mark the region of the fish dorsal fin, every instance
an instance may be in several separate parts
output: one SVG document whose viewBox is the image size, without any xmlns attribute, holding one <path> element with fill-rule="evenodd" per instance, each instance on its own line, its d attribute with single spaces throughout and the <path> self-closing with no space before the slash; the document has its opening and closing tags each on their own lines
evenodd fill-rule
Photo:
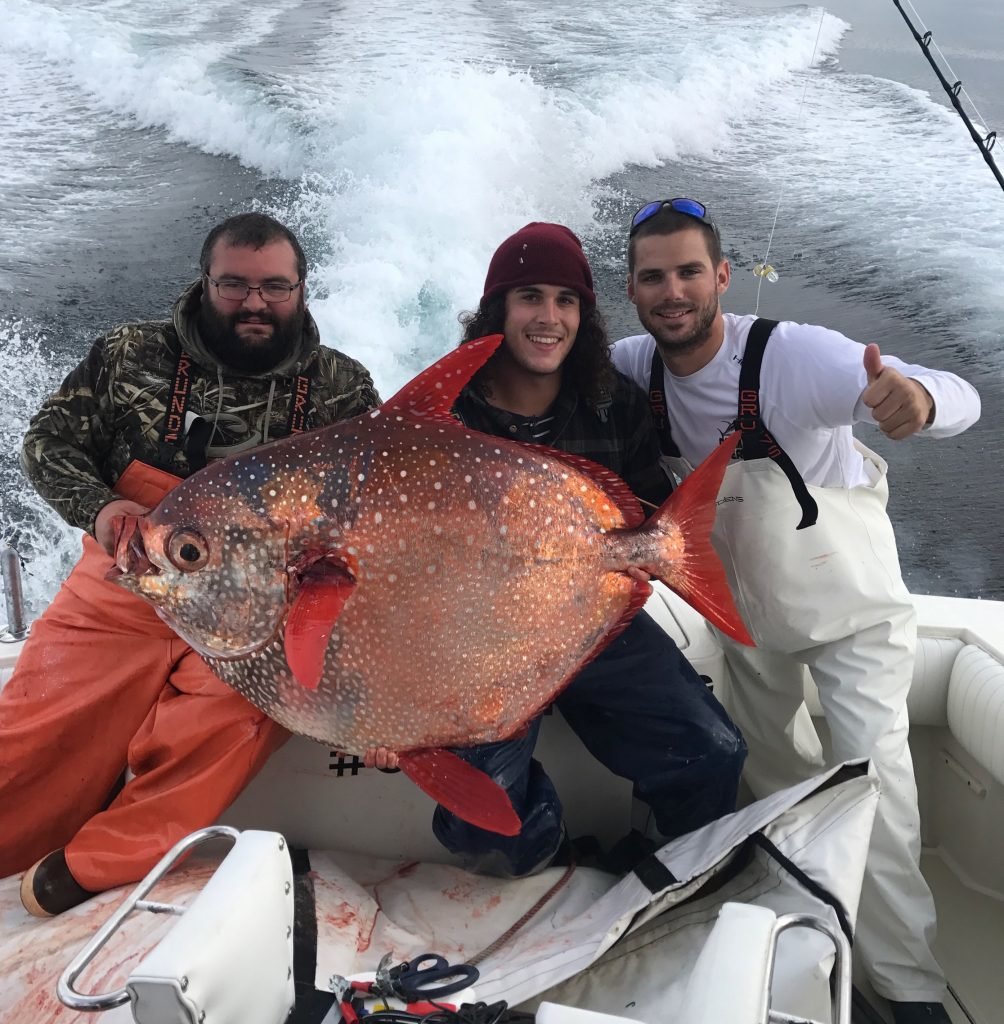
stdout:
<svg viewBox="0 0 1004 1024">
<path fill-rule="evenodd" d="M 462 389 L 488 360 L 502 342 L 503 334 L 487 336 L 461 345 L 444 356 L 413 379 L 380 407 L 380 412 L 397 414 L 426 420 L 456 423 L 450 412 Z"/>
<path fill-rule="evenodd" d="M 537 458 L 544 454 L 566 464 L 589 478 L 603 490 L 624 516 L 626 528 L 633 528 L 642 524 L 646 518 L 638 499 L 628 486 L 618 475 L 608 468 L 581 456 L 547 446 L 521 442 L 515 442 L 532 451 Z"/>
</svg>

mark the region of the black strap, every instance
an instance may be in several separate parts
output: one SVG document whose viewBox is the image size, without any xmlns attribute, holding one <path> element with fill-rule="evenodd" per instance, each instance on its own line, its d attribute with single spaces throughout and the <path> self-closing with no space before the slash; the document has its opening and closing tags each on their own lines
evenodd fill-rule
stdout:
<svg viewBox="0 0 1004 1024">
<path fill-rule="evenodd" d="M 298 375 L 294 380 L 293 390 L 291 397 L 289 417 L 287 423 L 287 435 L 300 433 L 308 429 L 310 410 L 310 402 L 311 382 L 310 378 L 304 375 Z"/>
<path fill-rule="evenodd" d="M 175 370 L 159 439 L 159 465 L 169 468 L 172 464 L 175 451 L 184 447 L 186 413 L 191 392 L 191 372 L 192 360 L 184 351 L 180 351 L 175 366 Z"/>
<path fill-rule="evenodd" d="M 315 976 L 317 964 L 317 923 L 314 885 L 308 851 L 290 846 L 289 851 L 292 862 L 294 879 L 293 971 L 295 1005 L 285 1024 L 318 1024 L 328 1017 L 336 997 L 331 993 L 315 989 Z"/>
<path fill-rule="evenodd" d="M 680 457 L 680 451 L 672 436 L 668 413 L 667 401 L 664 386 L 664 365 L 657 345 L 654 349 L 650 373 L 648 397 L 652 416 L 663 454 L 672 457 Z"/>
<path fill-rule="evenodd" d="M 760 831 L 749 836 L 749 841 L 762 850 L 775 861 L 815 897 L 832 908 L 838 920 L 839 925 L 849 943 L 853 945 L 854 936 L 849 914 L 841 901 L 820 883 L 811 877 L 788 857 L 770 840 Z"/>
<path fill-rule="evenodd" d="M 654 852 L 646 857 L 633 868 L 634 873 L 650 892 L 657 894 L 674 885 L 678 884 L 679 880 L 658 858 Z"/>
<path fill-rule="evenodd" d="M 758 318 L 750 328 L 740 372 L 737 428 L 742 431 L 741 458 L 746 461 L 768 458 L 772 459 L 784 473 L 802 510 L 802 517 L 796 529 L 802 529 L 815 524 L 818 517 L 818 507 L 799 472 L 790 458 L 767 430 L 762 420 L 760 402 L 760 375 L 764 352 L 772 331 L 777 325 L 777 321 Z"/>
</svg>

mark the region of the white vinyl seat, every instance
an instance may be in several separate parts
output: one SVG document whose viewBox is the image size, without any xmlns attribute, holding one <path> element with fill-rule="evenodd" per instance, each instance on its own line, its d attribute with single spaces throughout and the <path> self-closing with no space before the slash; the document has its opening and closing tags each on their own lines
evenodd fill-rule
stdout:
<svg viewBox="0 0 1004 1024">
<path fill-rule="evenodd" d="M 165 937 L 131 973 L 126 984 L 136 1024 L 282 1024 L 295 1002 L 292 974 L 293 880 L 290 858 L 280 835 L 271 832 L 244 831 L 213 876 Z"/>
</svg>

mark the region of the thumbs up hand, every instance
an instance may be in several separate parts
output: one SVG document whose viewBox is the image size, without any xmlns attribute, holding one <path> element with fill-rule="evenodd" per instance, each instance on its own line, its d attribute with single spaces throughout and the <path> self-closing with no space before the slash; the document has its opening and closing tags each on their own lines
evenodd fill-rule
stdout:
<svg viewBox="0 0 1004 1024">
<path fill-rule="evenodd" d="M 861 396 L 865 404 L 869 407 L 878 426 L 891 439 L 903 439 L 916 433 L 933 420 L 934 412 L 934 402 L 928 391 L 918 382 L 904 376 L 897 370 L 883 365 L 878 344 L 868 344 L 865 349 L 863 363 L 869 381 Z"/>
</svg>

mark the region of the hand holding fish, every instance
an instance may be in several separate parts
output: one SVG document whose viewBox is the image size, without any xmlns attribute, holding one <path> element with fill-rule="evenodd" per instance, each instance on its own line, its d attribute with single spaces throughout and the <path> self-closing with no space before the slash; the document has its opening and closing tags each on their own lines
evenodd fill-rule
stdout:
<svg viewBox="0 0 1004 1024">
<path fill-rule="evenodd" d="M 374 767 L 381 770 L 393 770 L 399 767 L 399 757 L 397 753 L 389 750 L 386 747 L 368 748 L 363 757 L 363 762 L 366 767 Z"/>
<path fill-rule="evenodd" d="M 934 420 L 934 401 L 928 391 L 917 381 L 906 377 L 894 368 L 883 365 L 878 344 L 870 344 L 865 348 L 864 366 L 868 375 L 868 384 L 862 395 L 863 402 L 871 409 L 876 423 L 887 436 L 896 440 L 904 439 L 918 432 Z"/>
<path fill-rule="evenodd" d="M 147 507 L 133 501 L 120 499 L 111 501 L 101 508 L 95 520 L 94 532 L 95 540 L 109 555 L 114 556 L 119 531 L 117 528 L 118 522 L 128 516 L 144 515 L 149 511 Z"/>
</svg>

